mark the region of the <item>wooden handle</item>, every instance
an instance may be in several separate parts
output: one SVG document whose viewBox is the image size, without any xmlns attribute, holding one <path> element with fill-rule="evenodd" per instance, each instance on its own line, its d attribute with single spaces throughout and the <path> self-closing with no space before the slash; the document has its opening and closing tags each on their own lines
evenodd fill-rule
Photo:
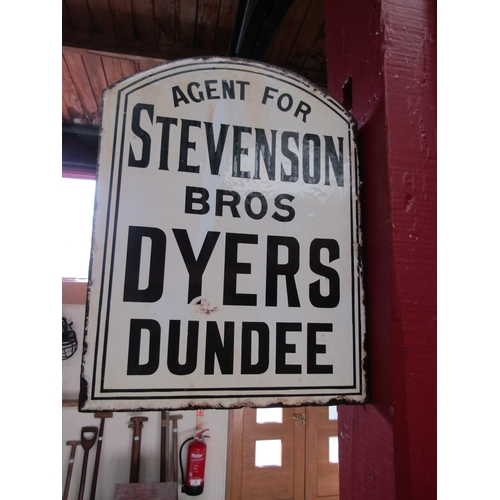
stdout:
<svg viewBox="0 0 500 500">
<path fill-rule="evenodd" d="M 80 439 L 82 447 L 85 451 L 87 451 L 91 449 L 95 443 L 98 433 L 98 429 L 99 428 L 91 426 L 93 427 L 87 426 L 89 427 L 83 427 L 81 430 L 81 437 Z M 86 433 L 91 433 L 92 437 L 88 440 L 85 436 Z"/>
<path fill-rule="evenodd" d="M 63 494 L 63 500 L 67 500 L 69 492 L 70 486 L 73 467 L 76 448 L 80 443 L 80 441 L 68 441 L 65 443 L 71 447 L 70 458 L 69 460 L 65 486 Z"/>
<path fill-rule="evenodd" d="M 139 479 L 140 455 L 140 449 L 141 443 L 140 439 L 141 435 L 141 430 L 143 426 L 143 422 L 148 421 L 148 417 L 131 417 L 131 422 L 128 427 L 133 429 L 133 436 L 132 449 L 130 471 L 130 476 L 129 483 L 137 483 Z"/>
<path fill-rule="evenodd" d="M 99 413 L 95 413 L 94 416 L 96 418 L 109 418 L 113 417 L 113 413 L 111 412 L 97 412 Z"/>
</svg>

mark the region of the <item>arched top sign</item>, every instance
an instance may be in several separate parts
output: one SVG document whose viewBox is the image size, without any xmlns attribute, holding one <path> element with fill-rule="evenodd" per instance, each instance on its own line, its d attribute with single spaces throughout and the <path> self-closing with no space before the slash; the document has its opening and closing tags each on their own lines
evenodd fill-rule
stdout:
<svg viewBox="0 0 500 500">
<path fill-rule="evenodd" d="M 80 405 L 82 411 L 110 410 L 208 408 L 362 402 L 366 399 L 363 344 L 365 331 L 359 243 L 358 174 L 354 119 L 333 99 L 298 76 L 265 64 L 229 58 L 207 58 L 176 61 L 141 72 L 115 84 L 104 92 L 86 337 Z"/>
</svg>

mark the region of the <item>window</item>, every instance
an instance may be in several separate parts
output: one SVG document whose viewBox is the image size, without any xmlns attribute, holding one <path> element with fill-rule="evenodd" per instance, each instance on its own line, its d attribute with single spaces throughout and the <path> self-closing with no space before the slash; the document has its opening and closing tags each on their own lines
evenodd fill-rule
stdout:
<svg viewBox="0 0 500 500">
<path fill-rule="evenodd" d="M 273 440 L 257 440 L 255 443 L 255 467 L 268 467 L 273 466 L 281 467 L 282 463 L 281 459 L 282 455 L 282 443 L 280 439 Z"/>
<path fill-rule="evenodd" d="M 88 279 L 89 266 L 91 251 L 92 227 L 94 208 L 94 199 L 96 182 L 92 179 L 67 178 L 63 177 L 61 189 L 61 230 L 63 234 L 62 240 L 64 247 L 61 253 L 61 266 L 62 278 Z"/>
</svg>

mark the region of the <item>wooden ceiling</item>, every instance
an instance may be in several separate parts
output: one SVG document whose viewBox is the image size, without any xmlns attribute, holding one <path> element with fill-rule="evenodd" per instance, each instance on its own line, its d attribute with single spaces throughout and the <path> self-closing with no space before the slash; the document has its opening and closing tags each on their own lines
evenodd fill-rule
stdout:
<svg viewBox="0 0 500 500">
<path fill-rule="evenodd" d="M 164 62 L 181 58 L 212 55 L 225 56 L 229 54 L 234 26 L 239 14 L 238 8 L 239 0 L 62 0 L 62 91 L 62 125 L 85 127 L 98 127 L 100 120 L 101 95 L 104 89 L 119 80 L 137 72 Z M 324 11 L 323 0 L 287 0 L 291 4 L 285 14 L 272 30 L 266 50 L 260 60 L 295 72 L 307 78 L 320 87 L 326 88 L 326 63 L 324 53 Z M 267 5 L 273 5 L 283 0 L 267 0 Z"/>
</svg>

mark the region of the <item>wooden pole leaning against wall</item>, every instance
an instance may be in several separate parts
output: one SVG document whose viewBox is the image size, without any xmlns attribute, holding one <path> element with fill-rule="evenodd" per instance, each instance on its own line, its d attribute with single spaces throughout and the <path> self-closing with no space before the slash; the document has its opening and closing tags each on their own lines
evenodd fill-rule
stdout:
<svg viewBox="0 0 500 500">
<path fill-rule="evenodd" d="M 143 422 L 149 421 L 147 417 L 131 417 L 130 421 L 129 428 L 133 428 L 133 436 L 131 457 L 130 472 L 129 483 L 138 483 L 139 481 L 140 460 L 141 438 Z"/>
<path fill-rule="evenodd" d="M 161 439 L 160 462 L 160 482 L 166 482 L 170 480 L 168 476 L 168 465 L 170 461 L 166 459 L 169 451 L 169 434 L 170 430 L 169 423 L 169 411 L 165 410 L 161 410 Z"/>
<path fill-rule="evenodd" d="M 96 418 L 100 418 L 101 420 L 98 437 L 96 455 L 94 466 L 93 476 L 90 496 L 90 500 L 94 500 L 95 499 L 97 484 L 98 474 L 100 459 L 103 437 L 104 432 L 104 428 L 105 418 L 113 418 L 113 413 L 109 412 L 104 412 L 100 413 L 95 413 L 94 416 Z"/>
<path fill-rule="evenodd" d="M 178 481 L 178 433 L 177 420 L 183 419 L 183 415 L 170 415 L 169 417 L 173 422 L 173 427 L 172 432 L 173 436 L 172 441 L 173 439 L 173 451 L 172 466 L 174 466 L 169 469 L 172 471 L 172 478 L 173 482 L 177 483 Z"/>
<path fill-rule="evenodd" d="M 67 500 L 69 492 L 71 480 L 75 454 L 77 445 L 80 445 L 80 441 L 75 440 L 71 440 L 66 442 L 67 446 L 71 446 L 70 458 L 68 464 L 67 474 L 66 479 L 65 486 L 63 494 L 63 500 Z"/>
<path fill-rule="evenodd" d="M 79 491 L 78 500 L 83 500 L 85 487 L 86 477 L 88 458 L 90 450 L 94 445 L 97 438 L 98 428 L 93 426 L 86 426 L 82 428 L 80 441 L 81 445 L 84 450 L 84 455 L 80 483 Z M 91 437 L 86 437 L 89 433 Z"/>
</svg>

